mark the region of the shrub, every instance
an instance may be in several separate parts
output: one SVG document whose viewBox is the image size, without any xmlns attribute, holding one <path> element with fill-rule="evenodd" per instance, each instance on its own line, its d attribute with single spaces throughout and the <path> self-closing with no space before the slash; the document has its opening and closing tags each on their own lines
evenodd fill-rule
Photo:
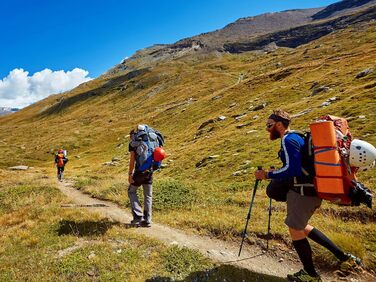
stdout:
<svg viewBox="0 0 376 282">
<path fill-rule="evenodd" d="M 163 264 L 166 271 L 171 274 L 173 279 L 183 279 L 191 273 L 196 271 L 200 271 L 210 266 L 210 261 L 198 252 L 184 247 L 173 246 L 161 254 L 163 260 Z"/>
<path fill-rule="evenodd" d="M 154 182 L 153 202 L 153 206 L 155 210 L 159 210 L 179 208 L 185 205 L 189 205 L 195 201 L 195 188 L 191 185 L 187 185 L 177 180 L 171 179 L 166 180 L 162 180 Z"/>
</svg>

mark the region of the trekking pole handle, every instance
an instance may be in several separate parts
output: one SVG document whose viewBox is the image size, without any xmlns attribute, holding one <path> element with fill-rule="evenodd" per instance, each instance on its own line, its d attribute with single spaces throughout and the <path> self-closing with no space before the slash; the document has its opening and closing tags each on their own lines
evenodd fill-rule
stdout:
<svg viewBox="0 0 376 282">
<path fill-rule="evenodd" d="M 257 170 L 263 170 L 262 166 L 257 166 Z M 257 185 L 259 181 L 260 182 L 262 181 L 260 179 L 257 179 L 256 181 Z M 255 185 L 255 187 L 256 187 L 256 186 Z"/>
</svg>

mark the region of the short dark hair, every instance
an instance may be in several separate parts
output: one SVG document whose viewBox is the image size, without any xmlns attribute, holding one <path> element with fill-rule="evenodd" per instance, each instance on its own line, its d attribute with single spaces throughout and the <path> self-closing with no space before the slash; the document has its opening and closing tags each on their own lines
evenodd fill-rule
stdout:
<svg viewBox="0 0 376 282">
<path fill-rule="evenodd" d="M 277 122 L 281 122 L 286 128 L 288 127 L 291 121 L 291 117 L 290 116 L 287 112 L 280 109 L 277 109 L 272 112 L 274 113 L 270 115 L 269 118 Z"/>
</svg>

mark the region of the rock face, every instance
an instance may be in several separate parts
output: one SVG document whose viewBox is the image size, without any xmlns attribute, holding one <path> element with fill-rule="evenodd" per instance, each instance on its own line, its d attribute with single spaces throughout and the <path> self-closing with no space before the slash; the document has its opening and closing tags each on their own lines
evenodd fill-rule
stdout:
<svg viewBox="0 0 376 282">
<path fill-rule="evenodd" d="M 335 16 L 339 14 L 344 11 L 350 12 L 362 6 L 368 6 L 376 4 L 376 0 L 344 0 L 330 5 L 325 8 L 312 16 L 312 19 L 315 20 L 325 19 L 326 18 Z"/>
<path fill-rule="evenodd" d="M 320 8 L 314 9 L 291 10 L 274 13 L 268 13 L 252 17 L 246 17 L 229 24 L 223 28 L 215 31 L 202 34 L 193 37 L 189 39 L 184 39 L 177 42 L 177 44 L 194 39 L 200 41 L 205 48 L 220 50 L 224 43 L 227 42 L 241 41 L 248 40 L 253 37 L 286 29 L 306 23 L 311 21 L 311 16 L 321 10 Z"/>
<path fill-rule="evenodd" d="M 311 23 L 317 20 L 327 19 L 353 13 L 362 8 L 369 7 L 376 4 L 376 0 L 344 0 L 323 8 L 303 9 L 298 9 L 272 13 L 268 13 L 252 17 L 247 17 L 239 19 L 221 29 L 178 41 L 175 46 L 183 45 L 185 47 L 190 46 L 195 42 L 200 42 L 202 48 L 206 48 L 210 50 L 221 50 L 226 42 L 244 42 L 249 41 L 253 38 L 267 34 L 273 34 L 280 31 L 289 29 Z M 267 46 L 274 41 L 272 40 L 258 47 L 263 47 Z M 279 44 L 275 41 L 276 46 L 285 46 Z"/>
<path fill-rule="evenodd" d="M 326 35 L 336 30 L 343 29 L 353 24 L 361 22 L 367 22 L 376 18 L 376 5 L 364 11 L 349 15 L 318 23 L 312 22 L 308 24 L 286 30 L 280 31 L 257 37 L 257 38 L 247 41 L 224 44 L 224 50 L 231 53 L 240 53 L 255 50 L 260 50 L 269 44 L 273 42 L 280 47 L 296 48 L 296 47 L 314 40 Z"/>
</svg>

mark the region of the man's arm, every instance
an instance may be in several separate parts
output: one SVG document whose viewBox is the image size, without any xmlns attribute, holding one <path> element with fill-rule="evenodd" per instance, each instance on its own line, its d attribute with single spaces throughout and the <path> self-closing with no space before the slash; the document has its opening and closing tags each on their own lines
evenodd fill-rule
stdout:
<svg viewBox="0 0 376 282">
<path fill-rule="evenodd" d="M 286 164 L 282 168 L 267 173 L 267 178 L 277 179 L 276 178 L 282 179 L 299 176 L 301 175 L 301 147 L 298 138 L 302 138 L 295 134 L 290 134 L 285 136 L 282 140 L 282 145 L 285 156 Z"/>
<path fill-rule="evenodd" d="M 130 184 L 134 182 L 133 179 L 133 175 L 135 164 L 135 153 L 136 152 L 132 151 L 131 150 L 130 155 L 129 168 L 128 172 L 129 178 L 128 176 L 128 181 Z"/>
</svg>

